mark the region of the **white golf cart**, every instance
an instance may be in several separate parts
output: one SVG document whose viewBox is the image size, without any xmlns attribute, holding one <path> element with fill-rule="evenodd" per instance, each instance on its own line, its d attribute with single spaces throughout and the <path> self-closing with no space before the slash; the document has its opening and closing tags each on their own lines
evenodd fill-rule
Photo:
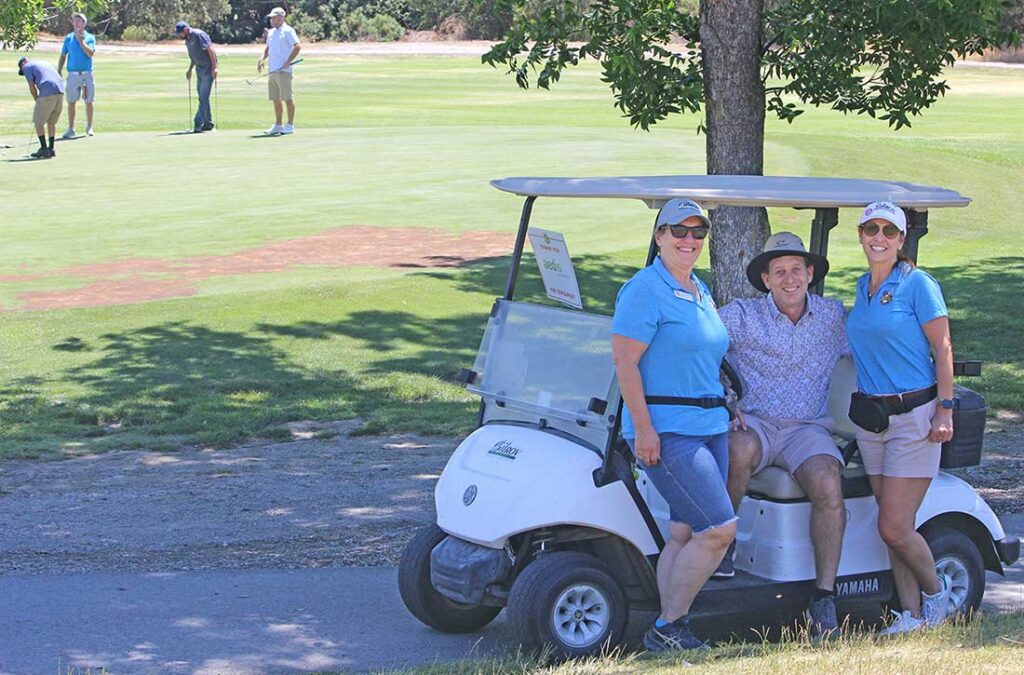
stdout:
<svg viewBox="0 0 1024 675">
<path fill-rule="evenodd" d="M 533 203 L 539 197 L 642 199 L 653 210 L 674 197 L 692 198 L 704 206 L 735 205 L 814 209 L 809 251 L 826 256 L 829 231 L 838 224 L 839 207 L 861 208 L 877 200 L 892 200 L 908 213 L 907 253 L 916 260 L 918 240 L 927 232 L 928 209 L 966 206 L 970 200 L 950 190 L 904 183 L 818 178 L 674 176 L 582 179 L 512 178 L 492 182 L 498 189 L 526 197 L 504 296 L 495 301 L 474 366 L 463 373 L 468 389 L 482 397 L 478 428 L 456 448 L 435 489 L 437 524 L 426 527 L 406 548 L 399 570 L 400 593 L 409 611 L 425 624 L 445 632 L 469 632 L 485 626 L 506 606 L 515 637 L 528 649 L 550 648 L 557 656 L 584 656 L 621 642 L 630 609 L 657 610 L 655 564 L 667 531 L 668 506 L 637 465 L 619 433 L 621 404 L 610 351 L 611 317 L 541 304 L 517 302 L 514 296 Z M 735 578 L 709 581 L 690 610 L 695 622 L 729 620 L 729 616 L 793 617 L 806 605 L 815 577 L 809 529 L 810 504 L 797 483 L 782 469 L 770 468 L 753 478 L 739 511 Z M 934 552 L 938 570 L 952 583 L 951 609 L 964 614 L 980 608 L 987 570 L 1000 572 L 1019 557 L 1019 540 L 1007 536 L 996 516 L 968 483 L 942 472 L 932 484 L 917 515 L 918 527 Z M 896 603 L 886 548 L 876 532 L 877 508 L 858 456 L 847 408 L 856 377 L 848 359 L 833 372 L 829 403 L 847 463 L 843 480 L 847 522 L 836 590 L 838 599 Z M 943 468 L 979 464 L 986 412 L 983 398 L 959 386 L 954 439 L 943 447 Z M 959 375 L 979 374 L 979 362 L 957 363 Z M 643 225 L 637 235 L 648 238 L 650 227 Z M 652 243 L 647 263 L 656 255 Z"/>
</svg>

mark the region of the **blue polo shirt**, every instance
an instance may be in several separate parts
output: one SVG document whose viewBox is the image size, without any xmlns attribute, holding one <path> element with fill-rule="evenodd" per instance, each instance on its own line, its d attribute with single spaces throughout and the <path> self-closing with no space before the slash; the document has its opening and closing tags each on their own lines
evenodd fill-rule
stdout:
<svg viewBox="0 0 1024 675">
<path fill-rule="evenodd" d="M 691 397 L 724 396 L 719 376 L 720 364 L 728 348 L 728 335 L 706 285 L 691 273 L 691 278 L 702 294 L 699 301 L 681 287 L 658 257 L 652 265 L 641 270 L 619 290 L 611 332 L 649 345 L 638 363 L 646 395 Z M 656 432 L 703 436 L 725 433 L 728 429 L 728 413 L 724 408 L 704 409 L 689 406 L 649 405 L 649 412 Z M 627 407 L 623 407 L 622 436 L 630 440 L 636 437 L 635 427 Z"/>
<path fill-rule="evenodd" d="M 33 83 L 37 89 L 38 96 L 45 97 L 64 93 L 64 82 L 54 67 L 45 61 L 30 61 L 25 63 L 22 69 L 24 76 L 28 82 Z"/>
<path fill-rule="evenodd" d="M 64 39 L 62 49 L 62 54 L 67 56 L 67 68 L 69 72 L 76 71 L 92 71 L 93 67 L 93 61 L 92 57 L 87 56 L 75 36 L 74 32 L 67 35 Z M 86 31 L 83 35 L 83 40 L 89 48 L 95 50 L 96 46 L 96 41 L 95 36 Z"/>
<path fill-rule="evenodd" d="M 928 273 L 900 262 L 871 298 L 867 297 L 871 273 L 866 273 L 857 280 L 855 304 L 847 319 L 846 329 L 856 369 L 859 390 L 872 395 L 883 395 L 907 392 L 924 388 L 936 383 L 936 372 L 930 346 L 922 326 L 932 320 L 949 314 L 939 285 Z"/>
</svg>

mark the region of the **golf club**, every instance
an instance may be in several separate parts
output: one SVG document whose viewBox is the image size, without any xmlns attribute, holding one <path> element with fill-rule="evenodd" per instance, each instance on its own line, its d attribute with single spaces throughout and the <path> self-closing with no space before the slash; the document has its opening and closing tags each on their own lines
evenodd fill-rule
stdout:
<svg viewBox="0 0 1024 675">
<path fill-rule="evenodd" d="M 258 80 L 275 72 L 279 72 L 280 70 L 284 70 L 284 68 L 273 71 L 270 71 L 263 73 L 252 79 L 247 79 L 245 80 L 248 85 L 252 85 Z M 292 62 L 291 67 L 299 64 L 305 59 L 299 58 Z"/>
<path fill-rule="evenodd" d="M 215 78 L 213 81 L 214 86 L 215 102 L 215 115 L 218 121 L 220 120 L 219 113 L 219 94 L 218 79 L 220 78 Z"/>
<path fill-rule="evenodd" d="M 189 121 L 186 129 L 191 130 L 193 127 L 193 118 L 191 96 L 191 83 L 190 78 L 186 78 L 186 83 L 188 95 L 189 109 Z"/>
</svg>

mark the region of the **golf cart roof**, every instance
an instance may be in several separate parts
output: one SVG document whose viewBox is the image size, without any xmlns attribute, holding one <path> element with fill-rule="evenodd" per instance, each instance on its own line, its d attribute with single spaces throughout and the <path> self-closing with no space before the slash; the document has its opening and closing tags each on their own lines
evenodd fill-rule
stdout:
<svg viewBox="0 0 1024 675">
<path fill-rule="evenodd" d="M 706 208 L 713 208 L 720 205 L 811 208 L 863 207 L 875 201 L 888 200 L 904 208 L 920 211 L 944 207 L 966 207 L 971 201 L 954 190 L 912 183 L 855 179 L 805 177 L 698 175 L 673 176 L 596 177 L 586 178 L 540 177 L 512 177 L 491 181 L 492 185 L 500 190 L 527 197 L 628 198 L 643 200 L 650 208 L 659 208 L 667 200 L 679 197 L 693 199 Z"/>
</svg>

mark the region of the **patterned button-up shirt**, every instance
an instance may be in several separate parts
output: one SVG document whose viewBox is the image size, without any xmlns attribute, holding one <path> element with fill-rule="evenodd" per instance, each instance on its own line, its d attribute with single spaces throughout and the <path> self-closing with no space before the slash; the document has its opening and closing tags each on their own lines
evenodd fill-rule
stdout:
<svg viewBox="0 0 1024 675">
<path fill-rule="evenodd" d="M 839 358 L 850 353 L 844 326 L 845 310 L 840 301 L 808 293 L 808 310 L 795 324 L 776 307 L 773 297 L 769 294 L 763 298 L 734 300 L 718 311 L 729 333 L 730 345 L 727 357 L 738 372 L 744 385 L 744 395 L 740 402 L 740 408 L 759 417 L 806 420 L 819 418 L 828 414 L 828 391 L 831 374 Z"/>
</svg>

